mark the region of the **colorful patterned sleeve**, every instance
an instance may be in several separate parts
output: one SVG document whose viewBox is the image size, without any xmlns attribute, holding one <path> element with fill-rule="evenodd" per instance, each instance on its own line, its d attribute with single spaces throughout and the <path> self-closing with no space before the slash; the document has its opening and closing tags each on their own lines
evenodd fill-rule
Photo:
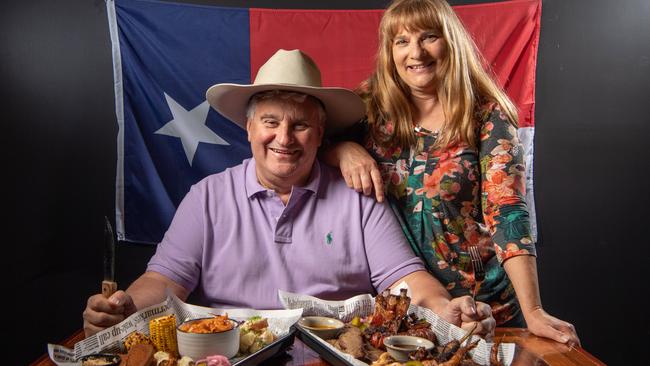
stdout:
<svg viewBox="0 0 650 366">
<path fill-rule="evenodd" d="M 495 105 L 490 105 L 485 111 L 480 133 L 479 157 L 481 166 L 482 182 L 482 206 L 485 223 L 492 236 L 498 260 L 502 263 L 509 258 L 520 255 L 536 255 L 535 247 L 531 238 L 529 216 L 525 198 L 525 174 L 524 151 L 517 135 L 517 129 L 508 121 L 508 117 Z"/>
</svg>

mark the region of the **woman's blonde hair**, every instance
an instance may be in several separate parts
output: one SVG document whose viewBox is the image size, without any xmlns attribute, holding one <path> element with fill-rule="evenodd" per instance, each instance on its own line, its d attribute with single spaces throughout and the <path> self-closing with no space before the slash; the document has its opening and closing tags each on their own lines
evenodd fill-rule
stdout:
<svg viewBox="0 0 650 366">
<path fill-rule="evenodd" d="M 517 127 L 517 110 L 506 94 L 485 69 L 486 65 L 474 42 L 449 4 L 444 0 L 396 0 L 388 7 L 381 20 L 379 31 L 379 47 L 374 74 L 359 87 L 359 92 L 366 102 L 368 119 L 372 136 L 381 145 L 398 145 L 406 148 L 413 145 L 415 138 L 413 127 L 413 112 L 414 106 L 410 100 L 410 89 L 399 77 L 392 55 L 393 39 L 402 27 L 409 31 L 431 30 L 441 35 L 440 41 L 445 41 L 446 59 L 438 66 L 438 96 L 443 105 L 445 124 L 437 140 L 437 146 L 446 146 L 454 143 L 463 142 L 476 147 L 476 112 L 481 103 L 496 102 L 513 124 Z M 394 130 L 388 137 L 379 129 L 388 121 L 392 121 Z"/>
</svg>

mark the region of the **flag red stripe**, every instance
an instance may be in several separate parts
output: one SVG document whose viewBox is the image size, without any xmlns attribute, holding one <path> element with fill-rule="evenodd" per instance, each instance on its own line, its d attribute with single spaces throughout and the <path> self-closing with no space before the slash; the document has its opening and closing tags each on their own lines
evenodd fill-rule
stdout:
<svg viewBox="0 0 650 366">
<path fill-rule="evenodd" d="M 372 72 L 377 45 L 378 27 L 383 10 L 307 10 L 263 9 L 251 8 L 250 14 L 251 80 L 260 66 L 278 49 L 302 49 L 315 59 L 321 69 L 324 86 L 342 86 L 353 89 Z M 459 6 L 453 7 L 473 37 L 477 45 L 499 80 L 520 109 L 520 127 L 534 126 L 535 71 L 541 13 L 541 0 L 516 0 L 514 1 Z"/>
</svg>

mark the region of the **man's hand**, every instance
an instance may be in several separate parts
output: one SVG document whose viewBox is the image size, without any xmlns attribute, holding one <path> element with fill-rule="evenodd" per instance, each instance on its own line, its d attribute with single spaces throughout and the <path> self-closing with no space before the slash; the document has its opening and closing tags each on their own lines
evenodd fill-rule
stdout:
<svg viewBox="0 0 650 366">
<path fill-rule="evenodd" d="M 119 323 L 132 314 L 137 310 L 132 298 L 128 294 L 123 291 L 117 291 L 107 299 L 100 294 L 97 294 L 90 297 L 87 302 L 87 305 L 83 313 L 85 337 L 87 337 L 109 327 Z"/>
<path fill-rule="evenodd" d="M 534 334 L 541 337 L 549 338 L 558 342 L 570 345 L 581 345 L 574 326 L 572 324 L 559 319 L 545 312 L 542 308 L 538 308 L 525 315 L 526 320 L 529 331 Z"/>
<path fill-rule="evenodd" d="M 496 325 L 496 321 L 492 316 L 491 308 L 487 303 L 475 302 L 469 295 L 457 298 L 451 299 L 447 305 L 437 314 L 449 322 L 462 328 L 469 331 L 477 324 L 474 334 L 479 335 L 489 340 L 493 337 Z"/>
</svg>

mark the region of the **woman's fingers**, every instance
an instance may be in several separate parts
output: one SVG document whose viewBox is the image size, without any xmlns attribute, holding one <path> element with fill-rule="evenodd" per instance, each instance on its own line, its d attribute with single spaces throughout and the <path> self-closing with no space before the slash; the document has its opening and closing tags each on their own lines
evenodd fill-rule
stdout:
<svg viewBox="0 0 650 366">
<path fill-rule="evenodd" d="M 366 175 L 365 173 L 361 175 L 362 190 L 364 195 L 369 196 L 371 195 L 373 190 L 373 186 L 372 171 L 368 171 Z"/>
<path fill-rule="evenodd" d="M 552 335 L 552 337 L 549 337 L 561 343 L 564 343 L 568 345 L 575 345 L 580 346 L 581 344 L 574 326 L 568 322 L 560 321 L 560 324 L 555 324 L 549 325 L 550 330 L 549 331 Z"/>
<path fill-rule="evenodd" d="M 356 192 L 362 192 L 363 190 L 363 185 L 362 181 L 363 181 L 361 174 L 352 174 L 353 188 Z"/>
<path fill-rule="evenodd" d="M 354 185 L 353 181 L 352 176 L 351 174 L 345 174 L 344 172 L 343 177 L 345 181 L 347 186 L 350 188 L 354 189 Z"/>
<path fill-rule="evenodd" d="M 575 328 L 572 324 L 557 318 L 547 313 L 541 308 L 527 315 L 528 329 L 534 334 L 541 337 L 545 337 L 568 345 L 575 345 L 580 346 L 581 344 Z"/>
<path fill-rule="evenodd" d="M 342 169 L 342 173 L 345 181 L 348 186 L 358 192 L 368 196 L 372 195 L 374 190 L 377 201 L 383 202 L 384 198 L 384 187 L 381 174 L 374 160 L 359 164 L 352 167 L 349 166 Z"/>
<path fill-rule="evenodd" d="M 378 202 L 383 202 L 384 200 L 384 186 L 382 177 L 380 172 L 378 168 L 375 167 L 375 169 L 371 170 L 371 174 L 372 182 L 374 186 L 375 195 Z"/>
<path fill-rule="evenodd" d="M 536 335 L 551 339 L 557 342 L 562 343 L 567 343 L 572 339 L 567 333 L 560 331 L 562 330 L 557 329 L 549 324 L 547 324 L 538 331 Z M 579 344 L 579 340 L 573 343 Z"/>
<path fill-rule="evenodd" d="M 576 345 L 580 347 L 581 343 L 577 334 L 577 332 L 573 324 L 567 322 L 563 322 L 566 324 L 562 327 L 561 326 L 562 331 L 569 337 L 567 344 L 572 345 Z"/>
</svg>

